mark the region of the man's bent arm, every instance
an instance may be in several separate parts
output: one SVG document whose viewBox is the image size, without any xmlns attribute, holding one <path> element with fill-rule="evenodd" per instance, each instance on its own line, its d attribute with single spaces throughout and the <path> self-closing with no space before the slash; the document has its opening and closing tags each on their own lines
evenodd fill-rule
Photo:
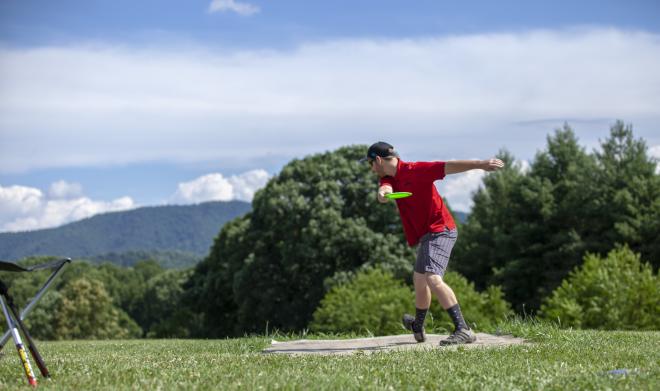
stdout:
<svg viewBox="0 0 660 391">
<path fill-rule="evenodd" d="M 504 163 L 499 159 L 490 159 L 488 160 L 461 160 L 449 161 L 445 162 L 445 175 L 453 174 L 468 171 L 474 169 L 482 169 L 488 171 L 494 171 L 503 167 L 504 167 Z"/>
</svg>

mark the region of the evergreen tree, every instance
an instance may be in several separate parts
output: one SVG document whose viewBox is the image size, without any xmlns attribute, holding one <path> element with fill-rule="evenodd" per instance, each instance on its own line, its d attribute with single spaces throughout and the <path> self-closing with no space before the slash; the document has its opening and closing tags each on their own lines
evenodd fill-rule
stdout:
<svg viewBox="0 0 660 391">
<path fill-rule="evenodd" d="M 573 267 L 581 262 L 582 255 L 587 248 L 583 237 L 590 224 L 583 211 L 584 205 L 592 200 L 594 188 L 589 184 L 596 168 L 594 160 L 579 144 L 575 135 L 571 128 L 566 125 L 547 140 L 547 150 L 538 153 L 527 176 L 521 181 L 518 191 L 514 193 L 514 220 L 511 227 L 514 252 L 509 255 L 508 262 L 495 273 L 495 282 L 503 285 L 509 299 L 521 310 L 523 305 L 532 309 L 537 309 L 542 299 L 550 293 Z"/>
<path fill-rule="evenodd" d="M 642 257 L 649 260 L 656 270 L 660 265 L 660 192 L 660 176 L 656 172 L 656 163 L 648 156 L 646 143 L 641 139 L 634 139 L 631 125 L 626 125 L 620 120 L 610 130 L 610 137 L 601 143 L 602 150 L 596 152 L 599 168 L 594 183 L 597 190 L 594 195 L 591 206 L 594 218 L 590 221 L 598 239 L 594 249 L 596 253 L 604 254 L 616 244 L 628 244 L 633 251 L 640 252 Z"/>
</svg>

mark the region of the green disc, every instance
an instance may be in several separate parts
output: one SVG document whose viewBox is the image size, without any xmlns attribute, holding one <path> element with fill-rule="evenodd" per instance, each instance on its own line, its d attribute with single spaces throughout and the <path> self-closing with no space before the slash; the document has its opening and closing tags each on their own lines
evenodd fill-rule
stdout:
<svg viewBox="0 0 660 391">
<path fill-rule="evenodd" d="M 405 198 L 410 196 L 413 194 L 410 192 L 394 192 L 392 193 L 386 194 L 385 197 L 389 199 L 396 199 Z"/>
</svg>

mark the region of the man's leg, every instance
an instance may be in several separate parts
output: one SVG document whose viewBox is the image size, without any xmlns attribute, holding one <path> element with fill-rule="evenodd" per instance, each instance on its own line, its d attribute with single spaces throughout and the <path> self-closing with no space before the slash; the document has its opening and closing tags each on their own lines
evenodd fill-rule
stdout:
<svg viewBox="0 0 660 391">
<path fill-rule="evenodd" d="M 415 290 L 415 295 L 416 313 L 414 322 L 413 331 L 424 333 L 424 322 L 432 300 L 432 296 L 431 291 L 427 284 L 425 275 L 421 273 L 415 272 L 413 278 Z M 423 335 L 423 339 L 425 340 L 425 335 Z"/>
<path fill-rule="evenodd" d="M 430 306 L 432 298 L 431 291 L 427 283 L 427 279 L 425 275 L 421 273 L 414 272 L 413 279 L 415 291 L 415 299 L 416 308 L 421 309 L 428 309 Z"/>
<path fill-rule="evenodd" d="M 441 305 L 448 313 L 455 327 L 455 331 L 448 339 L 441 341 L 441 345 L 448 345 L 462 343 L 470 343 L 475 341 L 476 337 L 467 324 L 464 319 L 455 295 L 451 287 L 444 282 L 441 276 L 431 273 L 426 273 L 426 278 L 427 284 L 432 292 L 436 295 Z"/>
<path fill-rule="evenodd" d="M 427 285 L 430 289 L 435 295 L 438 299 L 442 307 L 446 310 L 459 303 L 458 302 L 455 295 L 452 289 L 443 280 L 439 275 L 431 273 L 426 273 L 425 278 Z"/>
<path fill-rule="evenodd" d="M 432 300 L 432 294 L 427 284 L 425 275 L 414 271 L 413 279 L 415 290 L 415 300 L 416 314 L 414 317 L 407 314 L 404 315 L 403 320 L 404 327 L 412 331 L 417 342 L 423 342 L 426 340 L 424 328 L 424 321 Z"/>
</svg>

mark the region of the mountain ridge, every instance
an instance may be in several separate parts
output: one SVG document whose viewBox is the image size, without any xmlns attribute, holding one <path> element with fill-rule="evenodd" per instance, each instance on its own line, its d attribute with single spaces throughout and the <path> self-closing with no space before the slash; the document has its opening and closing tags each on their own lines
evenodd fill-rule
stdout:
<svg viewBox="0 0 660 391">
<path fill-rule="evenodd" d="M 148 206 L 124 211 L 103 213 L 58 227 L 32 231 L 0 233 L 0 259 L 13 261 L 32 256 L 57 256 L 77 258 L 94 258 L 102 254 L 136 252 L 182 252 L 201 257 L 205 256 L 222 226 L 227 222 L 250 211 L 251 203 L 239 201 L 213 201 L 191 205 Z"/>
</svg>

